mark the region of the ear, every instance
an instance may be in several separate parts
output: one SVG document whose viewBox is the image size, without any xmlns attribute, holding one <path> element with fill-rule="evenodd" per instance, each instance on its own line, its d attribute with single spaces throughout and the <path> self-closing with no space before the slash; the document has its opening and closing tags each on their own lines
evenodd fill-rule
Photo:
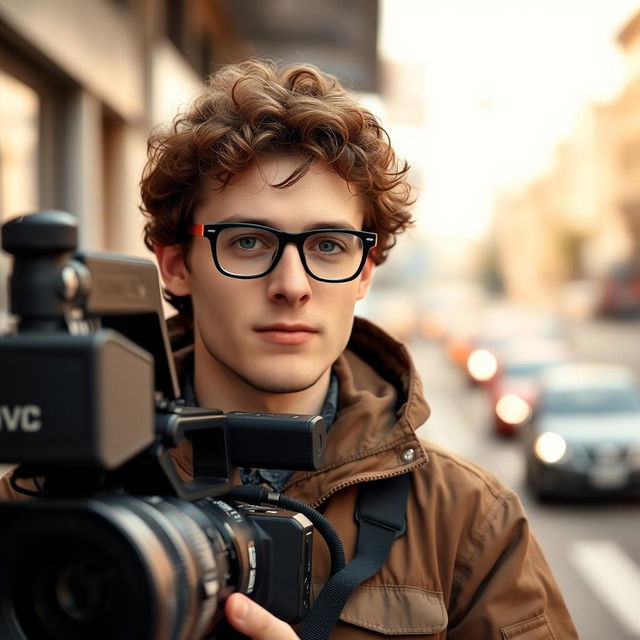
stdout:
<svg viewBox="0 0 640 640">
<path fill-rule="evenodd" d="M 176 244 L 163 246 L 157 244 L 154 249 L 160 272 L 162 279 L 167 290 L 178 297 L 191 294 L 190 279 L 190 273 L 185 263 L 183 245 Z"/>
<path fill-rule="evenodd" d="M 365 297 L 370 287 L 373 280 L 373 276 L 375 265 L 373 258 L 368 256 L 360 276 L 357 293 L 357 301 Z"/>
</svg>

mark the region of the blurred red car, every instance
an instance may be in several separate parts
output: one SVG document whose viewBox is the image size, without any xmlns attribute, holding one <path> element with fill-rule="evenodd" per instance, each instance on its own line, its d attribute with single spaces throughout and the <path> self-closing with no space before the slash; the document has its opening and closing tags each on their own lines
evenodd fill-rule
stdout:
<svg viewBox="0 0 640 640">
<path fill-rule="evenodd" d="M 570 349 L 564 341 L 552 339 L 517 339 L 503 346 L 497 358 L 496 373 L 486 385 L 494 417 L 495 430 L 499 435 L 510 436 L 515 435 L 523 424 L 530 418 L 539 393 L 539 376 L 553 366 L 569 363 L 572 359 Z"/>
</svg>

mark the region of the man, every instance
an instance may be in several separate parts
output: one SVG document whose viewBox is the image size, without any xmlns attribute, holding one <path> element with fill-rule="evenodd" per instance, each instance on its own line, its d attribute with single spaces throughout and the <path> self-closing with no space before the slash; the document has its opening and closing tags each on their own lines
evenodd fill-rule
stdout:
<svg viewBox="0 0 640 640">
<path fill-rule="evenodd" d="M 531 532 L 518 497 L 487 472 L 415 435 L 428 416 L 417 374 L 405 349 L 380 329 L 354 316 L 354 305 L 370 288 L 375 266 L 383 263 L 395 237 L 411 223 L 407 167 L 398 162 L 382 127 L 332 78 L 307 65 L 280 69 L 269 63 L 253 61 L 224 68 L 211 78 L 202 96 L 167 129 L 150 137 L 150 158 L 141 184 L 146 244 L 155 251 L 169 301 L 180 311 L 171 321 L 186 402 L 203 406 L 232 410 L 322 414 L 330 427 L 324 468 L 313 472 L 242 469 L 242 481 L 262 484 L 321 509 L 342 537 L 348 562 L 354 556 L 358 527 L 353 515 L 361 485 L 383 478 L 411 473 L 411 486 L 406 506 L 407 532 L 395 541 L 382 569 L 352 592 L 331 638 L 417 637 L 468 640 L 491 638 L 577 638 L 577 634 L 543 554 Z M 237 593 L 225 603 L 230 624 L 255 640 L 296 638 L 292 629 Z M 329 576 L 330 557 L 320 537 L 314 547 L 313 585 L 318 592 Z M 179 450 L 174 457 L 184 477 L 191 473 L 190 450 Z"/>
</svg>

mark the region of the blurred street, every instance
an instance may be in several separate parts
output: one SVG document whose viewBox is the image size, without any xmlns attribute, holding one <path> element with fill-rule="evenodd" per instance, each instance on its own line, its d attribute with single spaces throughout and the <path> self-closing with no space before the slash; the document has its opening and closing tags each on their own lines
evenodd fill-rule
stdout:
<svg viewBox="0 0 640 640">
<path fill-rule="evenodd" d="M 622 640 L 640 638 L 640 536 L 640 501 L 594 501 L 538 503 L 525 486 L 523 446 L 518 438 L 506 439 L 494 434 L 491 409 L 487 395 L 482 388 L 470 384 L 462 370 L 453 366 L 439 342 L 416 337 L 410 346 L 425 385 L 425 392 L 432 409 L 432 415 L 420 434 L 480 464 L 494 473 L 521 496 L 534 531 L 540 541 L 563 591 L 583 640 L 600 640 L 607 637 Z M 568 340 L 575 348 L 579 357 L 590 360 L 615 361 L 630 365 L 640 372 L 640 324 L 636 322 L 619 322 L 590 320 L 568 326 Z"/>
<path fill-rule="evenodd" d="M 293 63 L 308 62 L 339 78 L 383 126 L 400 163 L 409 163 L 415 226 L 401 237 L 356 310 L 410 345 L 433 413 L 420 434 L 487 468 L 518 493 L 557 578 L 583 640 L 640 640 L 640 0 L 532 0 L 528 2 L 447 0 L 93 0 L 0 0 L 0 224 L 29 212 L 63 209 L 77 217 L 80 249 L 151 258 L 141 234 L 140 187 L 149 133 L 172 118 L 202 90 L 202 81 L 228 63 L 256 56 Z M 606 372 L 592 388 L 579 376 L 569 376 L 576 397 L 586 400 L 577 410 L 568 402 L 556 411 L 570 435 L 539 418 L 549 405 L 540 369 L 532 372 L 546 356 L 551 365 L 603 363 L 622 369 L 621 402 L 586 404 L 611 390 L 618 379 Z M 635 490 L 638 498 L 540 501 L 532 465 L 557 474 L 546 493 L 573 488 L 561 478 L 581 481 L 584 492 Z M 8 286 L 11 260 L 0 251 L 0 335 L 12 328 Z M 560 449 L 537 447 L 549 434 Z M 468 363 L 480 352 L 475 372 Z"/>
</svg>

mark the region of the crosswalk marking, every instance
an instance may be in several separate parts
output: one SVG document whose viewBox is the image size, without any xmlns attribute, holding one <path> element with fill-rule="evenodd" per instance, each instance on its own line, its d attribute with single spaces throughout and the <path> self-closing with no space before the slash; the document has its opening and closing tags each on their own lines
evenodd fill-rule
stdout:
<svg viewBox="0 0 640 640">
<path fill-rule="evenodd" d="M 570 561 L 600 600 L 610 611 L 615 619 L 632 635 L 640 637 L 640 569 L 618 544 L 611 540 L 577 540 L 570 543 L 569 556 Z"/>
</svg>

